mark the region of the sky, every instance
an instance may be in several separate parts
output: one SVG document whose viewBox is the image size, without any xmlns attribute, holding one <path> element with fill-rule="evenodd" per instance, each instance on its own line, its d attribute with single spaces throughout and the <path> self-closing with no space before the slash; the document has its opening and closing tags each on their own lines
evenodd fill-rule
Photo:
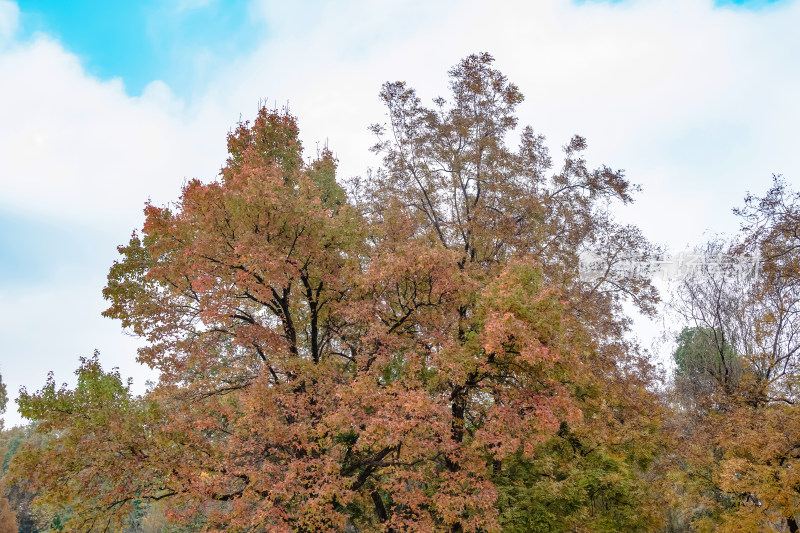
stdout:
<svg viewBox="0 0 800 533">
<path fill-rule="evenodd" d="M 0 0 L 0 372 L 13 400 L 21 386 L 38 391 L 51 370 L 58 382 L 72 382 L 79 358 L 99 350 L 102 364 L 134 378 L 134 389 L 141 392 L 154 374 L 134 362 L 138 340 L 123 333 L 118 322 L 102 318 L 104 279 L 121 245 L 143 221 L 142 208 L 148 199 L 159 205 L 175 200 L 187 179 L 213 180 L 225 159 L 225 135 L 239 120 L 253 117 L 260 102 L 289 106 L 299 122 L 307 154 L 326 143 L 338 156 L 340 177 L 363 175 L 379 163 L 368 150 L 372 142 L 367 125 L 387 119 L 377 94 L 385 81 L 406 80 L 426 101 L 447 92 L 447 70 L 470 53 L 487 51 L 527 98 L 519 107 L 520 122 L 546 135 L 554 154 L 577 132 L 589 140 L 588 163 L 625 169 L 630 180 L 643 186 L 635 204 L 619 212 L 619 218 L 639 225 L 650 239 L 678 252 L 716 232 L 734 233 L 739 224 L 731 212 L 748 192 L 764 193 L 776 173 L 800 190 L 800 160 L 797 156 L 800 82 L 800 0 L 661 0 L 411 1 L 375 0 L 290 2 L 271 0 L 148 0 L 125 2 L 78 0 Z M 4 417 L 7 426 L 22 423 L 12 400 Z M 641 328 L 652 337 L 653 324 Z"/>
</svg>

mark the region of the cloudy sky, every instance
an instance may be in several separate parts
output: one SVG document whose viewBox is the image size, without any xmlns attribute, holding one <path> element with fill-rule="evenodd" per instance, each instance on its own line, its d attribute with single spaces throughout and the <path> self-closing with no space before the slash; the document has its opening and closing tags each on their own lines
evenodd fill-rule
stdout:
<svg viewBox="0 0 800 533">
<path fill-rule="evenodd" d="M 376 94 L 384 80 L 406 80 L 426 99 L 446 93 L 448 69 L 471 52 L 489 51 L 498 66 L 525 94 L 520 120 L 546 135 L 555 152 L 576 132 L 588 138 L 590 163 L 626 169 L 629 179 L 644 186 L 636 204 L 620 215 L 640 225 L 650 238 L 677 251 L 701 239 L 704 232 L 734 232 L 738 225 L 731 212 L 747 192 L 765 192 L 773 173 L 783 174 L 791 184 L 800 180 L 797 143 L 800 120 L 800 0 L 655 0 L 401 1 L 145 0 L 118 3 L 105 0 L 0 0 L 0 371 L 13 399 L 21 385 L 38 390 L 51 369 L 59 382 L 70 381 L 79 358 L 99 349 L 105 368 L 116 366 L 142 390 L 149 374 L 134 362 L 137 341 L 122 334 L 118 323 L 99 316 L 105 306 L 100 294 L 118 246 L 142 223 L 142 207 L 148 198 L 158 205 L 174 199 L 187 178 L 214 179 L 225 158 L 225 135 L 238 119 L 253 117 L 260 100 L 289 106 L 298 118 L 306 150 L 327 142 L 340 159 L 340 176 L 360 175 L 377 162 L 367 151 L 372 141 L 366 127 L 386 117 Z M 22 422 L 12 403 L 5 417 L 7 426 Z"/>
</svg>

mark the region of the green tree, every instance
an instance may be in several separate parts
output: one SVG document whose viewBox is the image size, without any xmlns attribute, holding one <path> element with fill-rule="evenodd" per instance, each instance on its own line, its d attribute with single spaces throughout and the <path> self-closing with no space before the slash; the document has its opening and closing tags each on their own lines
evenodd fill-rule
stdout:
<svg viewBox="0 0 800 533">
<path fill-rule="evenodd" d="M 730 394 L 738 390 L 744 368 L 741 359 L 720 330 L 709 327 L 685 327 L 676 338 L 677 346 L 673 355 L 675 363 L 675 386 L 681 397 L 689 409 L 703 410 L 711 407 L 714 403 L 715 394 L 721 391 Z M 717 405 L 724 405 L 724 400 L 717 399 Z"/>
</svg>

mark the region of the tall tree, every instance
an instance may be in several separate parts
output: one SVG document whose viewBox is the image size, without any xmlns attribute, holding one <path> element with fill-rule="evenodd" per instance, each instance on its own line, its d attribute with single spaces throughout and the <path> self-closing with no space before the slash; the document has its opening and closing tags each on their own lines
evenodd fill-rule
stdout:
<svg viewBox="0 0 800 533">
<path fill-rule="evenodd" d="M 133 397 L 117 372 L 104 372 L 96 358 L 82 361 L 76 390 L 57 388 L 52 380 L 38 393 L 20 395 L 20 410 L 50 436 L 44 448 L 25 450 L 16 461 L 15 475 L 33 471 L 32 483 L 52 505 L 69 501 L 66 530 L 87 531 L 124 521 L 138 502 L 163 501 L 170 522 L 200 521 L 210 531 L 497 531 L 502 523 L 497 507 L 498 485 L 510 463 L 533 462 L 558 433 L 630 452 L 583 463 L 639 482 L 644 468 L 633 444 L 651 442 L 658 408 L 647 390 L 650 369 L 624 334 L 629 323 L 621 308 L 628 297 L 650 312 L 657 296 L 647 280 L 623 264 L 647 258 L 653 251 L 635 227 L 620 226 L 608 216 L 608 201 L 630 202 L 632 188 L 618 170 L 589 170 L 580 154 L 586 142 L 577 136 L 565 148 L 564 167 L 554 172 L 542 137 L 525 128 L 516 151 L 505 146 L 521 96 L 484 54 L 468 57 L 451 71 L 452 102 L 440 97 L 429 111 L 403 82 L 386 84 L 381 94 L 390 112 L 392 140 L 377 143 L 386 165 L 349 202 L 335 180 L 336 161 L 329 151 L 305 165 L 294 116 L 262 108 L 254 122 L 240 124 L 228 137 L 229 158 L 217 182 L 190 181 L 172 207 L 146 206 L 144 228 L 119 250 L 123 258 L 112 267 L 104 294 L 111 304 L 106 313 L 146 340 L 138 359 L 161 372 L 159 383 L 142 398 Z M 592 251 L 606 266 L 601 276 L 588 282 L 578 278 L 578 256 L 581 251 Z"/>
<path fill-rule="evenodd" d="M 620 306 L 629 297 L 644 313 L 653 313 L 657 295 L 642 271 L 630 267 L 646 263 L 656 252 L 635 227 L 618 225 L 610 216 L 609 202 L 630 202 L 637 188 L 624 179 L 623 173 L 605 166 L 590 170 L 582 156 L 587 141 L 576 135 L 564 148 L 564 162 L 556 171 L 544 138 L 528 126 L 522 129 L 516 150 L 506 145 L 518 123 L 514 110 L 523 98 L 517 87 L 492 67 L 493 58 L 486 53 L 467 57 L 450 71 L 452 99 L 436 98 L 432 108 L 424 106 L 414 90 L 402 82 L 385 83 L 381 95 L 389 111 L 389 124 L 371 127 L 378 140 L 373 150 L 384 155 L 384 167 L 364 189 L 362 203 L 374 227 L 395 224 L 393 219 L 384 220 L 385 206 L 394 204 L 414 221 L 408 236 L 437 244 L 453 255 L 459 274 L 473 283 L 457 306 L 458 326 L 452 334 L 461 349 L 467 348 L 446 387 L 453 427 L 452 437 L 456 443 L 472 442 L 482 431 L 481 422 L 484 392 L 491 389 L 495 406 L 504 404 L 504 387 L 516 380 L 517 359 L 498 359 L 498 353 L 485 346 L 477 351 L 465 341 L 487 326 L 483 315 L 475 312 L 483 298 L 480 291 L 516 262 L 538 265 L 544 286 L 558 295 L 562 305 L 559 320 L 567 329 L 558 337 L 569 342 L 567 349 L 558 351 L 558 372 L 535 378 L 552 390 L 567 385 L 561 395 L 569 398 L 575 413 L 588 413 L 590 421 L 580 423 L 581 416 L 560 420 L 574 439 L 585 439 L 587 450 L 613 442 L 618 446 L 638 442 L 642 450 L 651 448 L 659 410 L 650 396 L 621 390 L 634 381 L 641 392 L 653 378 L 635 346 L 623 340 L 629 323 Z M 503 501 L 513 508 L 535 491 L 544 492 L 541 473 L 527 473 L 525 480 L 501 475 L 501 483 L 528 487 Z M 601 266 L 598 276 L 586 282 L 578 276 L 580 255 L 591 254 Z M 554 424 L 538 438 L 527 437 L 527 453 L 513 459 L 525 465 L 543 450 L 530 447 L 556 428 Z M 643 501 L 638 502 L 642 524 L 651 518 Z M 505 331 L 511 353 L 519 331 Z M 630 401 L 633 397 L 651 408 L 646 416 Z M 506 453 L 492 453 L 498 473 Z M 571 516 L 575 523 L 590 529 L 589 520 Z M 578 453 L 567 469 L 580 470 Z M 615 526 L 635 530 L 630 523 Z M 577 434 L 568 430 L 570 425 L 578 426 Z M 578 507 L 591 504 L 587 496 Z M 631 425 L 622 430 L 622 419 Z M 506 431 L 514 422 L 504 421 Z M 604 391 L 597 395 L 586 391 Z"/>
</svg>

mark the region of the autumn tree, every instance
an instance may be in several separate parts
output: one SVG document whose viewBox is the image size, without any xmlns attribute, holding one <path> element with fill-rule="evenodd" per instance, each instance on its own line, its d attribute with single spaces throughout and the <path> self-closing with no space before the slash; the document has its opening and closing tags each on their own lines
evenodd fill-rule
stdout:
<svg viewBox="0 0 800 533">
<path fill-rule="evenodd" d="M 135 397 L 116 371 L 104 372 L 97 358 L 82 360 L 76 389 L 58 388 L 52 378 L 40 392 L 20 394 L 20 409 L 47 437 L 45 447 L 24 449 L 12 470 L 17 477 L 28 470 L 43 502 L 70 510 L 66 530 L 87 531 L 122 524 L 138 502 L 159 502 L 172 524 L 199 522 L 208 531 L 495 531 L 510 525 L 507 510 L 519 509 L 530 494 L 542 491 L 543 455 L 556 456 L 561 472 L 581 471 L 570 481 L 597 480 L 595 488 L 562 500 L 577 509 L 561 526 L 596 532 L 620 526 L 641 531 L 659 522 L 645 476 L 656 448 L 660 406 L 649 390 L 652 370 L 625 334 L 630 324 L 621 307 L 630 298 L 645 312 L 653 312 L 656 295 L 647 278 L 623 265 L 648 259 L 654 251 L 636 228 L 614 222 L 609 204 L 631 202 L 634 189 L 619 170 L 589 168 L 582 154 L 587 142 L 577 135 L 564 148 L 564 163 L 555 170 L 543 137 L 524 127 L 515 149 L 506 145 L 517 126 L 515 110 L 523 95 L 482 54 L 467 57 L 450 71 L 452 100 L 437 98 L 429 109 L 404 82 L 387 83 L 380 94 L 388 109 L 389 125 L 373 127 L 385 163 L 366 183 L 354 184 L 349 199 L 335 180 L 336 159 L 327 151 L 305 164 L 295 119 L 286 112 L 262 109 L 253 123 L 241 123 L 228 136 L 229 159 L 215 182 L 189 181 L 176 204 L 145 207 L 145 225 L 119 250 L 123 258 L 112 266 L 104 294 L 111 307 L 105 313 L 145 340 L 137 359 L 161 372 L 158 384 L 143 397 Z M 603 274 L 588 281 L 579 278 L 579 255 L 591 251 L 604 264 Z M 631 515 L 635 499 L 641 509 L 638 523 Z M 602 512 L 596 516 L 583 507 L 597 503 Z"/>
<path fill-rule="evenodd" d="M 16 514 L 10 506 L 8 499 L 4 496 L 0 495 L 0 533 L 18 533 L 18 528 L 16 518 Z"/>
<path fill-rule="evenodd" d="M 16 515 L 19 533 L 33 533 L 45 526 L 49 521 L 34 510 L 31 504 L 35 494 L 29 489 L 25 481 L 19 480 L 13 484 L 6 485 L 4 493 Z M 27 442 L 30 446 L 35 446 L 41 441 L 41 437 L 35 434 L 30 426 L 18 426 L 0 431 L 0 478 L 5 477 L 8 473 L 12 461 L 22 444 Z"/>
<path fill-rule="evenodd" d="M 477 349 L 466 341 L 491 325 L 479 311 L 485 289 L 516 262 L 537 265 L 544 285 L 559 296 L 561 324 L 567 327 L 558 339 L 569 341 L 553 360 L 558 364 L 535 380 L 547 384 L 544 390 L 557 391 L 580 416 L 552 420 L 544 432 L 540 429 L 520 440 L 526 445 L 491 451 L 500 485 L 510 488 L 503 499 L 505 528 L 520 523 L 519 506 L 540 505 L 530 495 L 555 494 L 544 482 L 548 474 L 533 463 L 566 447 L 572 451 L 563 457 L 564 472 L 574 472 L 577 480 L 590 467 L 578 449 L 597 450 L 613 442 L 608 464 L 619 461 L 607 474 L 623 470 L 641 481 L 632 455 L 618 452 L 637 442 L 643 456 L 652 451 L 653 434 L 657 432 L 659 407 L 643 385 L 652 381 L 648 366 L 637 354 L 637 348 L 622 337 L 629 323 L 621 309 L 622 300 L 629 297 L 643 312 L 652 314 L 657 297 L 647 278 L 625 267 L 626 262 L 647 262 L 655 252 L 635 227 L 618 225 L 609 215 L 609 202 L 628 203 L 636 190 L 621 173 L 604 166 L 591 170 L 582 156 L 587 141 L 577 135 L 563 148 L 564 162 L 556 169 L 543 136 L 524 126 L 515 150 L 506 144 L 518 124 L 514 111 L 523 98 L 517 87 L 492 67 L 493 57 L 483 54 L 468 57 L 450 71 L 452 99 L 438 98 L 427 108 L 413 89 L 402 82 L 385 83 L 381 95 L 388 108 L 389 124 L 371 127 L 378 140 L 373 150 L 384 156 L 384 166 L 365 188 L 362 205 L 377 228 L 395 223 L 385 219 L 386 205 L 397 205 L 414 223 L 405 241 L 433 242 L 453 255 L 458 273 L 475 284 L 461 291 L 469 295 L 456 305 L 455 351 L 462 353 L 445 385 L 453 425 L 452 438 L 458 444 L 475 442 L 487 428 L 481 422 L 492 418 L 481 399 L 490 391 L 493 408 L 506 404 L 508 387 L 517 392 L 521 332 L 531 327 L 523 323 L 513 330 L 501 322 L 500 339 Z M 559 527 L 578 527 L 591 531 L 593 517 L 565 511 L 569 507 L 585 510 L 595 503 L 586 491 L 564 498 Z M 638 526 L 624 522 L 609 526 L 633 531 L 659 521 L 649 511 L 652 498 L 631 498 L 627 512 L 643 518 Z M 602 265 L 601 274 L 587 283 L 578 277 L 580 254 L 592 254 Z M 517 407 L 498 430 L 498 441 L 507 441 L 508 431 L 526 414 Z M 523 451 L 510 457 L 518 477 L 503 471 L 502 464 L 509 452 Z M 555 432 L 549 450 L 536 447 Z M 540 524 L 544 530 L 555 531 L 556 526 Z M 510 318 L 493 311 L 491 318 Z M 549 349 L 549 339 L 537 339 Z M 569 475 L 555 475 L 562 483 Z M 537 423 L 549 423 L 540 414 Z"/>
<path fill-rule="evenodd" d="M 727 269 L 715 269 L 714 275 L 695 276 L 685 281 L 679 290 L 679 310 L 697 329 L 692 330 L 706 347 L 702 371 L 692 376 L 677 376 L 703 390 L 707 401 L 703 410 L 683 412 L 686 464 L 690 483 L 703 497 L 705 512 L 696 517 L 698 527 L 714 528 L 721 531 L 786 529 L 799 532 L 797 518 L 800 513 L 800 481 L 797 477 L 800 439 L 796 422 L 798 415 L 798 361 L 797 314 L 800 304 L 800 277 L 797 238 L 800 219 L 800 196 L 790 190 L 780 178 L 776 178 L 764 197 L 748 195 L 742 208 L 735 210 L 742 220 L 741 233 L 734 243 L 725 249 L 715 246 L 733 260 Z M 679 350 L 696 344 L 694 339 L 686 340 Z"/>
</svg>

